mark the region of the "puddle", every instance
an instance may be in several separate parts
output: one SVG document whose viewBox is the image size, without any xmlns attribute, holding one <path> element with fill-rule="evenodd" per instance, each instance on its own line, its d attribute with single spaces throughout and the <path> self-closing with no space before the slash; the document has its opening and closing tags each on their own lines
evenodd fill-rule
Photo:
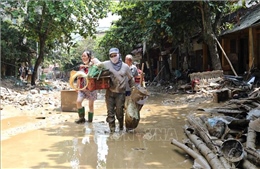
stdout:
<svg viewBox="0 0 260 169">
<path fill-rule="evenodd" d="M 180 99 L 180 95 L 175 96 L 171 95 L 164 95 L 154 94 L 149 97 L 140 114 L 141 118 L 139 125 L 134 131 L 129 132 L 121 131 L 117 128 L 115 133 L 110 135 L 108 125 L 105 121 L 106 117 L 106 110 L 104 100 L 100 100 L 97 104 L 93 123 L 86 123 L 82 125 L 75 124 L 74 120 L 78 118 L 76 113 L 62 113 L 54 116 L 51 114 L 45 119 L 32 119 L 36 121 L 33 126 L 31 123 L 32 118 L 26 119 L 23 122 L 25 132 L 15 133 L 8 138 L 1 141 L 2 145 L 2 168 L 85 168 L 89 169 L 93 168 L 98 169 L 104 168 L 111 169 L 134 168 L 172 168 L 177 169 L 192 168 L 193 160 L 182 150 L 171 144 L 171 139 L 173 138 L 181 142 L 185 137 L 182 126 L 185 124 L 185 116 L 198 108 L 198 103 L 191 105 L 194 103 L 186 103 L 184 97 Z M 13 132 L 14 128 L 10 128 L 8 132 Z M 40 125 L 41 121 L 47 122 Z M 179 105 L 175 105 L 177 101 Z M 66 119 L 63 118 L 66 114 Z M 26 128 L 32 128 L 31 130 Z"/>
</svg>

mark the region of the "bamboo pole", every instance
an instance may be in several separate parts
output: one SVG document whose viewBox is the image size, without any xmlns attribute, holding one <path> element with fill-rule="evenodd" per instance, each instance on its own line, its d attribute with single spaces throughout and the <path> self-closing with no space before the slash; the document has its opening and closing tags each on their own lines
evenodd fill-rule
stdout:
<svg viewBox="0 0 260 169">
<path fill-rule="evenodd" d="M 260 161 L 256 158 L 255 157 L 255 156 L 248 153 L 246 155 L 246 159 L 251 163 L 257 166 L 260 166 Z"/>
<path fill-rule="evenodd" d="M 248 135 L 247 133 L 246 147 L 249 148 L 255 149 L 256 145 L 255 146 L 256 136 L 256 132 L 250 127 L 248 127 L 248 133 L 247 131 Z"/>
<path fill-rule="evenodd" d="M 217 39 L 216 37 L 215 39 L 216 41 L 222 51 L 230 66 L 232 70 L 236 77 L 237 76 L 238 76 L 236 72 L 233 67 L 233 66 L 225 52 L 221 45 Z"/>
<path fill-rule="evenodd" d="M 185 130 L 184 130 L 188 138 L 191 140 L 201 153 L 206 159 L 210 165 L 213 169 L 226 169 L 222 164 L 220 160 L 218 158 L 216 154 L 211 151 L 199 137 L 194 134 L 191 133 L 187 128 L 187 126 Z"/>
<path fill-rule="evenodd" d="M 140 77 L 140 85 L 141 87 L 145 87 L 145 84 L 143 80 L 144 76 L 143 69 L 144 71 L 144 63 L 142 63 L 141 72 L 142 70 Z"/>
<path fill-rule="evenodd" d="M 180 148 L 190 155 L 203 169 L 209 169 L 211 168 L 205 158 L 199 154 L 194 151 L 190 148 L 183 144 L 179 142 L 175 139 L 172 139 L 171 144 L 172 144 Z"/>
<path fill-rule="evenodd" d="M 249 161 L 245 159 L 244 159 L 242 163 L 242 165 L 243 169 L 257 169 L 257 167 Z"/>
<path fill-rule="evenodd" d="M 245 150 L 247 153 L 247 158 L 251 161 L 259 166 L 260 166 L 260 153 L 258 153 L 255 149 L 249 148 L 245 148 Z"/>
<path fill-rule="evenodd" d="M 164 65 L 160 70 L 157 75 L 152 82 L 152 83 L 157 79 L 159 75 L 162 71 L 164 67 Z"/>
<path fill-rule="evenodd" d="M 221 153 L 219 149 L 212 141 L 209 134 L 207 129 L 205 128 L 207 127 L 202 127 L 202 120 L 199 118 L 195 118 L 194 116 L 190 115 L 186 117 L 187 118 L 190 124 L 197 130 L 200 137 L 212 151 L 216 154 L 221 154 Z M 227 168 L 232 168 L 227 160 L 227 159 L 222 156 L 219 156 L 220 160 L 226 169 Z"/>
<path fill-rule="evenodd" d="M 201 127 L 201 122 L 200 124 L 201 119 L 197 118 L 196 119 L 193 115 L 189 115 L 188 117 L 187 115 L 187 119 L 190 124 L 197 130 L 200 137 L 213 152 L 216 153 L 220 150 L 217 149 L 219 148 L 213 145 L 215 144 L 213 144 L 207 129 L 205 128 L 207 127 Z"/>
</svg>

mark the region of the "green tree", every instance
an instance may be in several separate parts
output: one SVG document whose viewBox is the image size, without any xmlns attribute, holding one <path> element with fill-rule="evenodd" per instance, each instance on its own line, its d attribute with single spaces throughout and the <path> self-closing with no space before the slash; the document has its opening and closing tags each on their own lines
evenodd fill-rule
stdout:
<svg viewBox="0 0 260 169">
<path fill-rule="evenodd" d="M 221 30 L 222 23 L 220 22 L 222 17 L 230 12 L 236 2 L 234 1 L 160 1 L 127 1 L 121 0 L 113 12 L 120 15 L 121 19 L 117 21 L 101 42 L 101 46 L 116 45 L 125 49 L 124 45 L 133 46 L 143 41 L 147 42 L 147 48 L 151 47 L 154 43 L 158 44 L 160 49 L 163 50 L 164 45 L 169 42 L 173 46 L 177 46 L 181 44 L 187 44 L 187 51 L 188 49 L 189 39 L 195 35 L 201 35 L 204 42 L 209 46 L 209 50 L 212 63 L 213 69 L 222 69 L 218 53 L 216 40 Z"/>
<path fill-rule="evenodd" d="M 72 1 L 74 0 L 58 1 L 42 0 L 38 1 L 30 0 L 19 0 L 21 1 L 13 2 L 15 1 L 10 2 L 11 8 L 9 11 L 13 18 L 18 16 L 24 18 L 24 20 L 22 24 L 23 28 L 23 32 L 29 40 L 30 39 L 35 40 L 38 44 L 39 50 L 37 59 L 34 66 L 34 71 L 32 76 L 32 80 L 31 84 L 35 86 L 35 82 L 37 74 L 37 70 L 41 63 L 42 63 L 45 56 L 46 49 L 50 50 L 55 48 L 55 44 L 54 41 L 56 41 L 60 44 L 65 43 L 69 49 L 75 43 L 72 40 L 72 33 L 80 35 L 84 37 L 90 36 L 94 36 L 95 30 L 98 24 L 98 19 L 106 17 L 107 12 L 109 8 L 110 1 L 108 0 L 99 1 L 93 0 L 82 0 Z"/>
<path fill-rule="evenodd" d="M 191 31 L 193 29 L 188 25 L 193 24 L 195 28 L 197 24 L 196 19 L 194 19 L 195 15 L 188 15 L 191 17 L 184 20 L 182 20 L 184 12 L 189 14 L 190 10 L 185 10 L 193 7 L 191 3 L 188 5 L 182 2 L 162 1 L 120 1 L 114 11 L 116 14 L 121 16 L 121 19 L 117 21 L 109 32 L 105 36 L 101 42 L 101 46 L 106 46 L 110 45 L 118 46 L 120 49 L 127 50 L 127 52 L 131 51 L 136 45 L 141 43 L 146 42 L 147 49 L 152 48 L 156 43 L 161 51 L 165 49 L 166 44 L 172 44 L 172 47 L 184 42 L 183 41 L 191 33 L 185 31 L 185 27 L 189 27 Z M 169 66 L 167 60 L 165 63 L 165 67 L 170 77 L 171 75 Z M 182 14 L 178 13 L 181 11 L 176 12 L 176 8 L 180 8 L 178 7 L 186 8 Z M 146 56 L 148 62 L 151 62 L 148 53 Z M 152 74 L 152 69 L 150 69 L 150 74 Z"/>
<path fill-rule="evenodd" d="M 7 73 L 9 75 L 14 75 L 14 74 L 18 68 L 18 67 L 17 63 L 26 62 L 30 65 L 31 64 L 31 60 L 36 56 L 36 49 L 35 51 L 36 46 L 34 45 L 32 41 L 26 40 L 20 31 L 19 27 L 8 20 L 5 21 L 1 20 L 1 57 L 1 61 L 3 65 L 7 65 L 7 64 L 12 66 L 12 69 L 9 69 Z"/>
<path fill-rule="evenodd" d="M 113 4 L 113 8 L 111 8 L 113 13 L 118 15 L 122 17 L 117 21 L 113 23 L 109 31 L 107 31 L 105 35 L 103 37 L 99 42 L 99 47 L 103 47 L 103 52 L 106 56 L 109 49 L 110 48 L 115 47 L 119 48 L 121 53 L 123 56 L 131 52 L 135 45 L 142 42 L 143 41 L 144 33 L 141 28 L 139 23 L 137 23 L 138 10 L 140 9 L 140 5 L 139 7 L 138 4 L 143 2 L 135 1 L 136 2 L 130 1 L 120 1 L 119 3 L 115 3 Z"/>
</svg>

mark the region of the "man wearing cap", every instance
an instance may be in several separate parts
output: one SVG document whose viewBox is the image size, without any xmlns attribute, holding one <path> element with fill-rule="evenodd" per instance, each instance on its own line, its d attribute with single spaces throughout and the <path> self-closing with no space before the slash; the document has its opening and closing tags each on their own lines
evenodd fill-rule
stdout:
<svg viewBox="0 0 260 169">
<path fill-rule="evenodd" d="M 102 62 L 102 66 L 106 69 L 109 69 L 110 73 L 111 81 L 110 89 L 109 87 L 106 91 L 105 98 L 107 109 L 107 117 L 106 121 L 109 123 L 110 131 L 111 132 L 115 132 L 115 116 L 119 123 L 119 129 L 123 131 L 124 113 L 125 94 L 126 88 L 126 83 L 128 83 L 130 87 L 133 87 L 135 84 L 131 71 L 128 65 L 122 61 L 118 48 L 112 48 L 109 50 L 109 54 L 110 60 Z"/>
<path fill-rule="evenodd" d="M 126 54 L 125 61 L 125 62 L 129 67 L 133 76 L 133 77 L 137 77 L 138 75 L 138 71 L 137 67 L 133 64 L 132 55 L 128 54 L 127 56 Z M 127 82 L 126 87 L 126 96 L 130 96 L 131 92 L 131 88 L 129 86 Z"/>
</svg>

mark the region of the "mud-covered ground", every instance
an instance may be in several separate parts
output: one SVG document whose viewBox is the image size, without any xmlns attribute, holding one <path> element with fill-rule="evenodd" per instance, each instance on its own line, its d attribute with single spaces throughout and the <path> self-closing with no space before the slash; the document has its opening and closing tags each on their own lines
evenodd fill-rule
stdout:
<svg viewBox="0 0 260 169">
<path fill-rule="evenodd" d="M 26 107 L 14 106 L 11 104 L 1 104 L 1 168 L 105 168 L 110 169 L 133 168 L 165 168 L 177 169 L 192 168 L 193 160 L 182 150 L 171 144 L 171 139 L 174 138 L 181 141 L 186 138 L 183 132 L 183 127 L 185 124 L 185 117 L 191 113 L 201 114 L 202 112 L 197 111 L 198 108 L 213 107 L 219 105 L 212 102 L 212 98 L 199 94 L 180 94 L 172 92 L 162 92 L 162 86 L 149 86 L 147 87 L 151 94 L 141 111 L 141 119 L 137 128 L 133 132 L 119 131 L 117 128 L 115 133 L 110 135 L 108 125 L 105 121 L 106 115 L 106 107 L 104 101 L 104 91 L 99 91 L 98 99 L 95 103 L 95 114 L 93 123 L 86 123 L 82 125 L 75 124 L 74 121 L 77 117 L 77 112 L 62 112 L 60 108 L 60 104 L 44 104 L 38 107 Z M 51 98 L 60 103 L 60 90 L 52 90 L 41 95 L 42 99 Z M 13 86 L 2 81 L 1 87 L 7 88 Z M 27 95 L 27 90 L 22 93 Z M 87 108 L 87 102 L 83 103 Z M 1 102 L 3 103 L 2 97 Z"/>
</svg>

